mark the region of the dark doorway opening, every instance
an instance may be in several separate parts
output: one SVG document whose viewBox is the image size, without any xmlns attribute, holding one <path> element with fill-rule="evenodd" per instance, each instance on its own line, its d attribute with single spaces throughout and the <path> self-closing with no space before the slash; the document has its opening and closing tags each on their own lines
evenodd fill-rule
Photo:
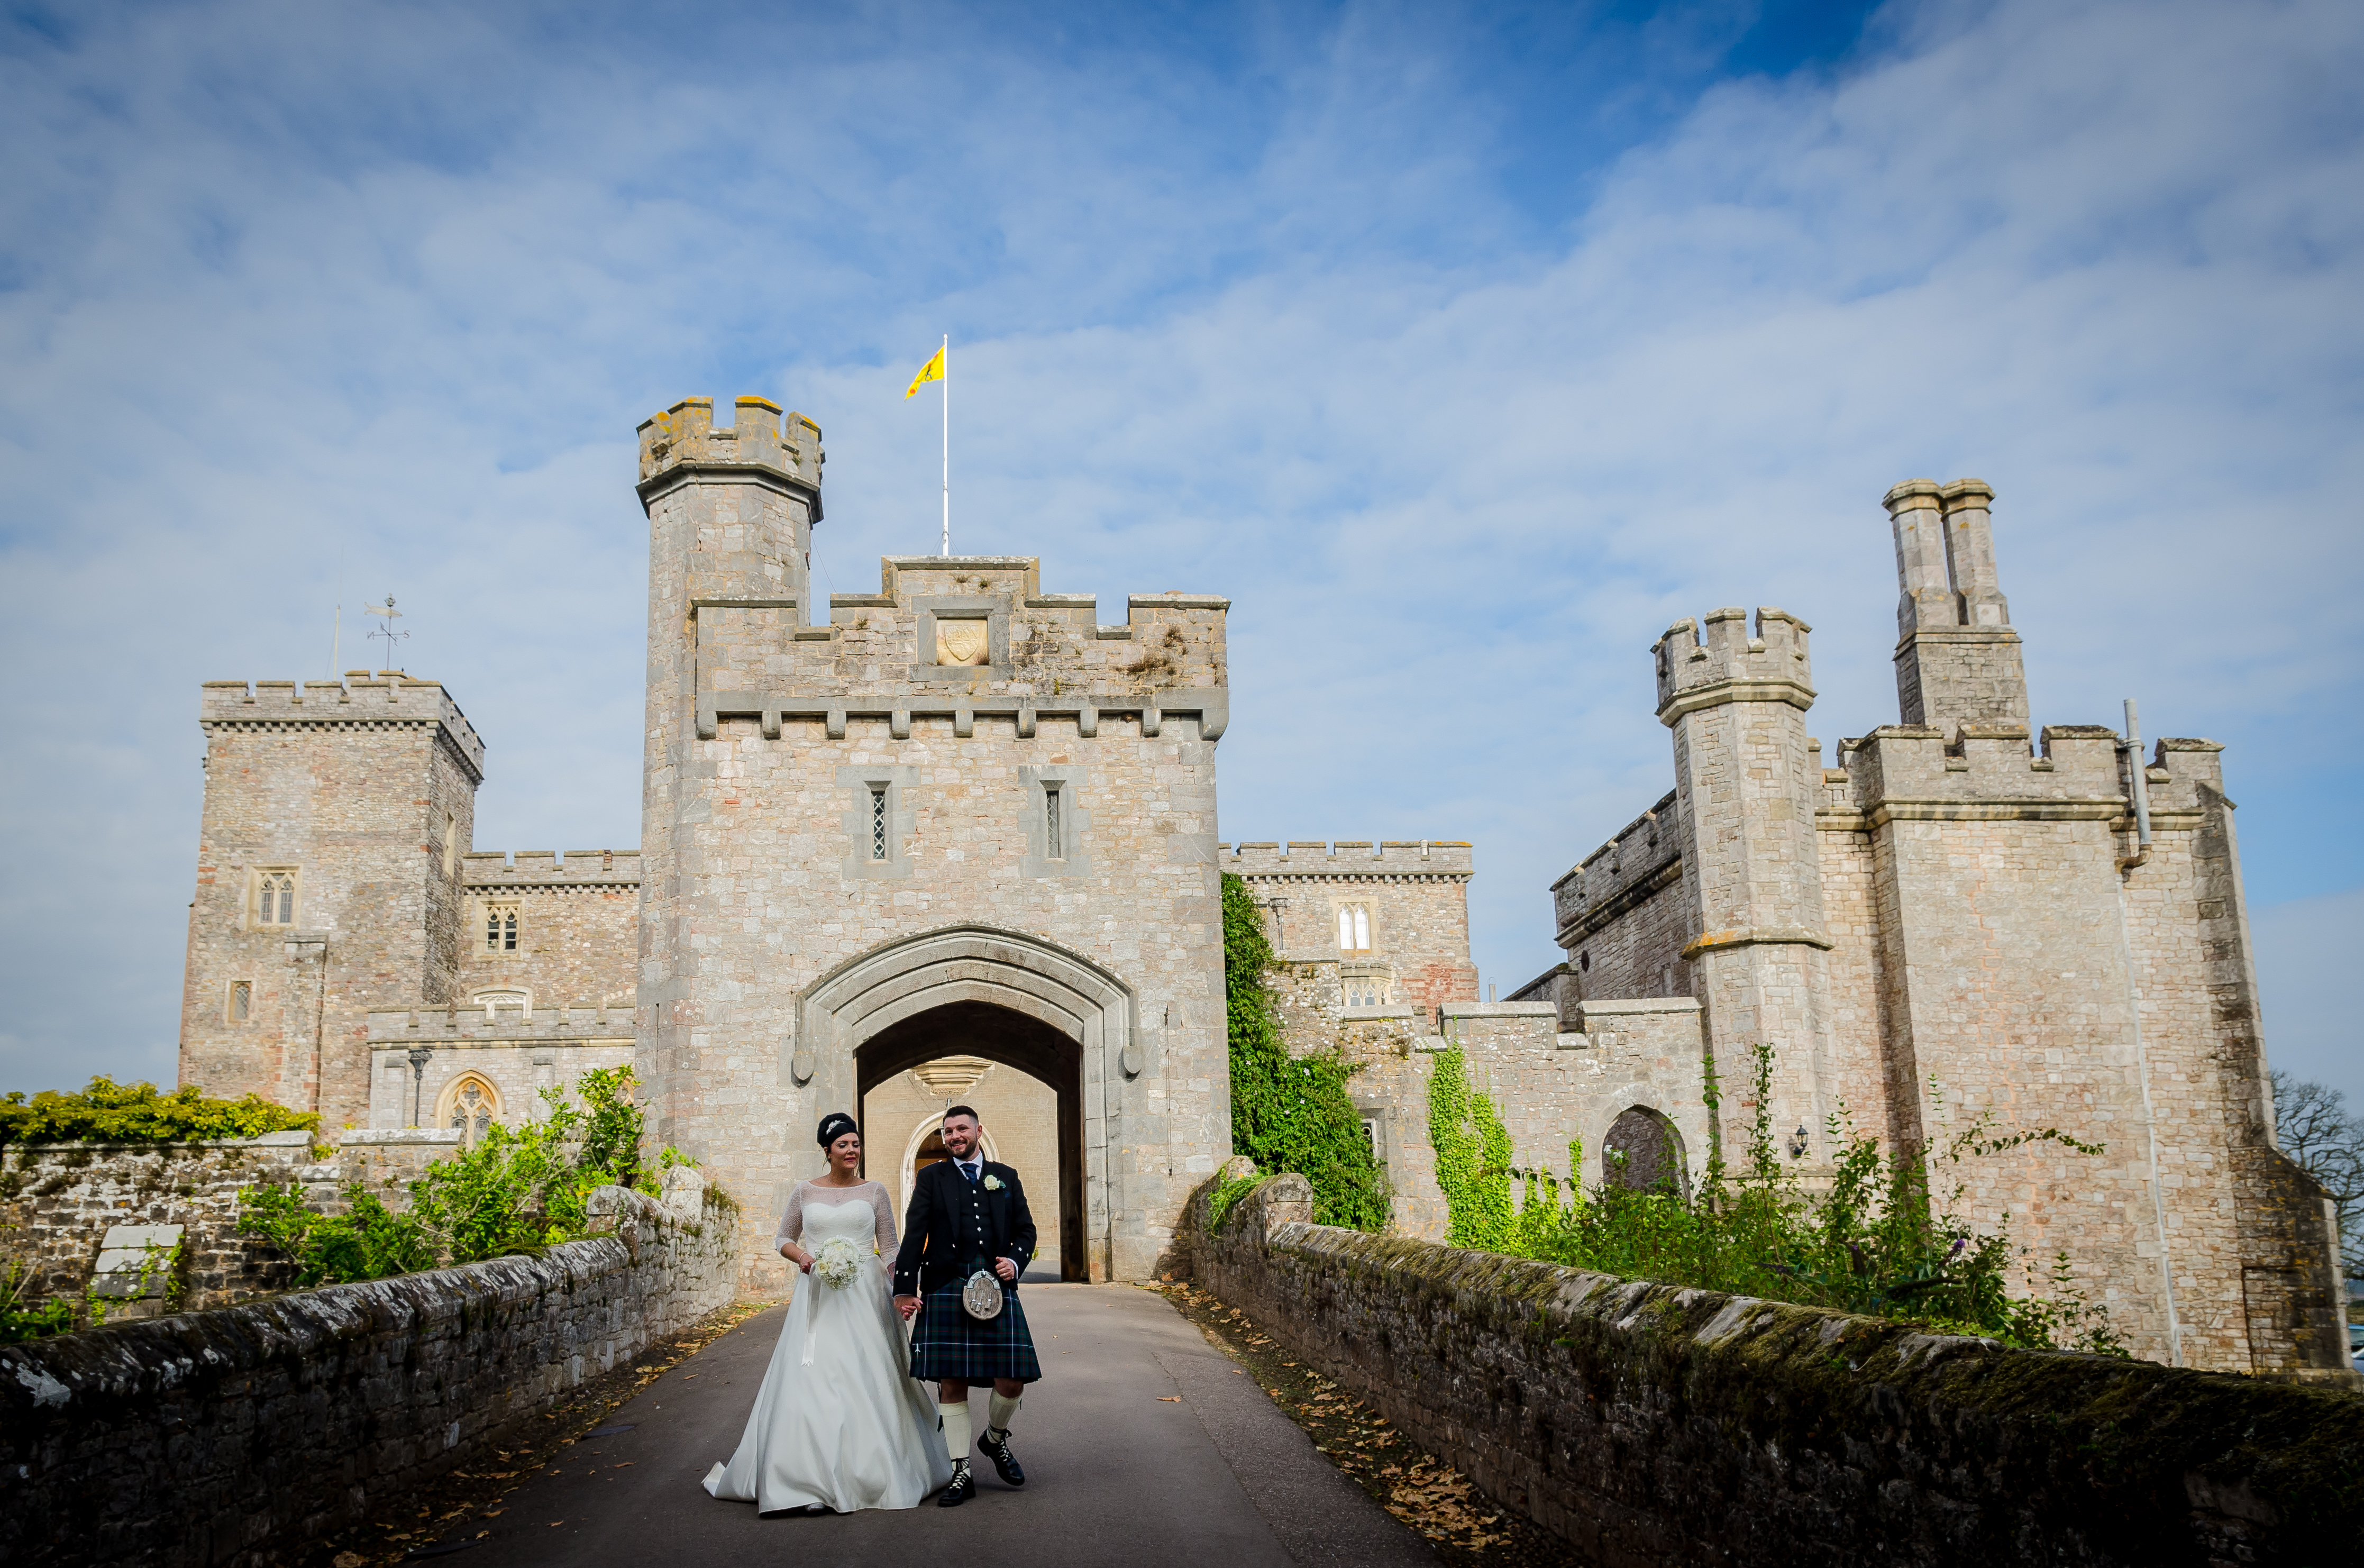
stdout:
<svg viewBox="0 0 2364 1568">
<path fill-rule="evenodd" d="M 1680 1140 L 1669 1118 L 1649 1107 L 1633 1106 L 1622 1113 L 1613 1121 L 1602 1144 L 1602 1178 L 1607 1183 L 1636 1191 L 1663 1193 L 1678 1197 L 1687 1196 L 1688 1189 Z"/>
<path fill-rule="evenodd" d="M 895 1075 L 943 1057 L 978 1057 L 1016 1070 L 1052 1088 L 1056 1097 L 1058 1191 L 1049 1204 L 1029 1193 L 1037 1228 L 1057 1236 L 1062 1280 L 1072 1282 L 1089 1280 L 1089 1254 L 1085 1230 L 1081 1047 L 1075 1038 L 1031 1016 L 987 1002 L 958 1001 L 895 1023 L 869 1038 L 856 1049 L 857 1104 L 865 1104 L 873 1090 Z M 940 1137 L 931 1136 L 920 1150 L 914 1168 L 944 1157 Z M 900 1146 L 890 1155 L 876 1149 L 882 1158 L 900 1159 Z M 872 1141 L 868 1127 L 864 1128 L 865 1149 Z"/>
</svg>

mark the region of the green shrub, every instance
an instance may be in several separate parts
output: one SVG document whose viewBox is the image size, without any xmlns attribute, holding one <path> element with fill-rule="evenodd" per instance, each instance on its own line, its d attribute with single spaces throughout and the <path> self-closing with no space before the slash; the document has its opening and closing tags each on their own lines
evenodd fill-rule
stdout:
<svg viewBox="0 0 2364 1568">
<path fill-rule="evenodd" d="M 1312 1187 L 1316 1222 L 1366 1230 L 1382 1229 L 1388 1215 L 1385 1184 L 1346 1086 L 1353 1070 L 1333 1049 L 1294 1058 L 1286 1049 L 1266 975 L 1275 963 L 1259 909 L 1243 879 L 1227 873 L 1221 879 L 1233 1149 L 1266 1172 L 1292 1171 L 1304 1175 Z"/>
<path fill-rule="evenodd" d="M 28 1098 L 23 1092 L 12 1092 L 0 1101 L 0 1146 L 78 1141 L 121 1143 L 166 1143 L 246 1137 L 291 1129 L 318 1130 L 318 1115 L 294 1112 L 251 1093 L 235 1101 L 206 1097 L 199 1087 L 187 1086 L 165 1094 L 145 1081 L 126 1086 L 98 1075 L 79 1093 L 43 1092 Z"/>
<path fill-rule="evenodd" d="M 31 1275 L 29 1266 L 20 1260 L 9 1259 L 0 1271 L 0 1343 L 12 1343 L 71 1331 L 76 1326 L 76 1311 L 71 1299 L 54 1298 L 34 1306 L 23 1298 Z"/>
<path fill-rule="evenodd" d="M 432 1267 L 436 1260 L 415 1216 L 391 1213 L 379 1197 L 356 1182 L 346 1186 L 347 1214 L 328 1215 L 306 1207 L 299 1185 L 251 1187 L 241 1193 L 240 1231 L 261 1238 L 294 1262 L 297 1287 L 374 1280 Z"/>
<path fill-rule="evenodd" d="M 576 1103 L 557 1087 L 543 1089 L 544 1115 L 520 1126 L 491 1126 L 473 1146 L 430 1164 L 411 1185 L 410 1209 L 398 1215 L 358 1184 L 347 1186 L 348 1213 L 328 1216 L 305 1208 L 296 1187 L 248 1189 L 242 1195 L 241 1230 L 262 1238 L 296 1263 L 298 1285 L 354 1282 L 512 1255 L 535 1255 L 586 1234 L 588 1198 L 601 1185 L 627 1186 L 654 1195 L 664 1170 L 696 1163 L 668 1146 L 652 1169 L 641 1157 L 646 1114 L 629 1065 L 586 1072 L 576 1081 Z"/>
<path fill-rule="evenodd" d="M 1240 1199 L 1266 1178 L 1258 1172 L 1251 1171 L 1242 1175 L 1220 1182 L 1210 1196 L 1204 1228 L 1210 1234 L 1219 1231 L 1229 1214 Z"/>
<path fill-rule="evenodd" d="M 1489 1100 L 1468 1086 L 1458 1049 L 1441 1054 L 1431 1091 L 1432 1130 L 1455 1243 L 1638 1279 L 1917 1322 L 1937 1330 L 1987 1336 L 2013 1345 L 2124 1353 L 2102 1307 L 2086 1301 L 2062 1254 L 2041 1272 L 2003 1230 L 1985 1235 L 1957 1215 L 1964 1183 L 1933 1202 L 1933 1175 L 2034 1142 L 2054 1142 L 2086 1155 L 2102 1152 L 2055 1129 L 1997 1136 L 1990 1115 L 1928 1149 L 1892 1157 L 1837 1114 L 1828 1129 L 1831 1146 L 1841 1150 L 1828 1191 L 1810 1193 L 1777 1156 L 1770 1119 L 1771 1049 L 1756 1049 L 1756 1113 L 1745 1156 L 1736 1177 L 1716 1151 L 1696 1195 L 1602 1183 L 1588 1193 L 1581 1184 L 1582 1146 L 1569 1146 L 1569 1186 L 1542 1173 L 1515 1178 L 1509 1170 L 1510 1146 Z M 2009 1289 L 2015 1265 L 2023 1271 L 2024 1295 Z M 1720 1100 L 1712 1074 L 1707 1095 L 1712 1118 Z M 1513 1204 L 1513 1183 L 1523 1184 L 1523 1204 Z"/>
</svg>

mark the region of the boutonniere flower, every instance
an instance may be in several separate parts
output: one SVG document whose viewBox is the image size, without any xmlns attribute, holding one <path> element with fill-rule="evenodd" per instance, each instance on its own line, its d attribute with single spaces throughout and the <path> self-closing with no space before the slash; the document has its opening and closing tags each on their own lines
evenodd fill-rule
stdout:
<svg viewBox="0 0 2364 1568">
<path fill-rule="evenodd" d="M 987 1174 L 983 1178 L 982 1186 L 988 1191 L 1000 1191 L 1004 1185 L 998 1176 Z"/>
</svg>

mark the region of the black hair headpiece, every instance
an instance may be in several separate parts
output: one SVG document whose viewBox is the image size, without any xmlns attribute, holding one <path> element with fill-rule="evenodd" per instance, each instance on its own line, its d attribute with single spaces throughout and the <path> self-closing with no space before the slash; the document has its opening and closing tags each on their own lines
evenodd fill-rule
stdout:
<svg viewBox="0 0 2364 1568">
<path fill-rule="evenodd" d="M 858 1131 L 858 1125 L 851 1115 L 842 1112 L 834 1112 L 824 1117 L 819 1126 L 817 1137 L 820 1146 L 825 1150 L 839 1138 L 850 1133 Z"/>
</svg>

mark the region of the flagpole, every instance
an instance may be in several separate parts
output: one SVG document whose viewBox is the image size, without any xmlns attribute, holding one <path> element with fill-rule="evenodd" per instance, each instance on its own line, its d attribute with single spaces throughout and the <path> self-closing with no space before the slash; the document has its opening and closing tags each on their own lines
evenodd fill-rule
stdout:
<svg viewBox="0 0 2364 1568">
<path fill-rule="evenodd" d="M 949 333 L 943 337 L 942 351 L 943 354 L 942 475 L 942 529 L 941 554 L 949 557 Z"/>
</svg>

